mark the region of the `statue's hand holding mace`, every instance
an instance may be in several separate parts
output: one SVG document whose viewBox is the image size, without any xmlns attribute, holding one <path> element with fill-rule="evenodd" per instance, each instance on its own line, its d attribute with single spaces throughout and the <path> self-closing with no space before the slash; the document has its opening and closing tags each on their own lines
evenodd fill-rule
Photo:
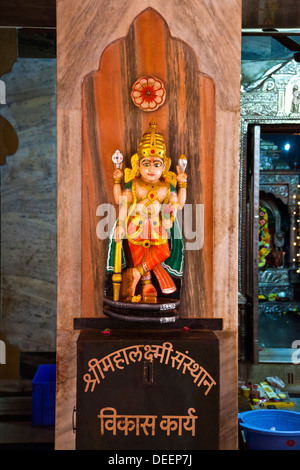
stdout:
<svg viewBox="0 0 300 470">
<path fill-rule="evenodd" d="M 187 178 L 187 174 L 185 172 L 187 165 L 187 159 L 185 155 L 181 154 L 178 160 L 177 171 L 177 179 L 179 191 L 178 192 L 178 202 L 181 209 L 182 209 L 185 203 L 186 199 Z"/>
<path fill-rule="evenodd" d="M 122 243 L 121 239 L 117 239 L 115 245 L 114 270 L 112 278 L 113 286 L 113 297 L 115 301 L 119 301 L 119 295 L 122 279 L 122 272 L 121 268 L 122 256 Z M 119 203 L 119 198 L 121 190 L 121 184 L 123 173 L 121 169 L 121 165 L 124 159 L 122 154 L 119 150 L 115 150 L 117 151 L 112 155 L 112 160 L 115 168 L 114 175 L 114 185 L 118 187 L 118 190 L 114 194 L 116 202 Z"/>
<path fill-rule="evenodd" d="M 120 184 L 123 177 L 123 173 L 122 169 L 121 169 L 124 158 L 122 154 L 119 150 L 116 150 L 114 154 L 112 156 L 112 161 L 114 165 L 114 169 L 115 168 L 113 176 L 114 176 L 114 183 L 116 184 Z"/>
</svg>

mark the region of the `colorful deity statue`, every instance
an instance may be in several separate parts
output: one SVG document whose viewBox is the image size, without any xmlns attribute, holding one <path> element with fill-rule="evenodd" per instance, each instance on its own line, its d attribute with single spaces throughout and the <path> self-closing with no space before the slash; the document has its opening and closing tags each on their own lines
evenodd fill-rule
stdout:
<svg viewBox="0 0 300 470">
<path fill-rule="evenodd" d="M 114 195 L 115 201 L 119 206 L 119 214 L 110 242 L 107 270 L 113 272 L 112 279 L 114 290 L 113 296 L 115 301 L 155 304 L 160 295 L 172 297 L 177 289 L 174 280 L 182 277 L 183 269 L 184 248 L 182 236 L 176 215 L 178 211 L 182 209 L 186 201 L 187 176 L 185 172 L 186 160 L 184 155 L 180 155 L 177 167 L 177 175 L 170 170 L 171 160 L 167 155 L 165 143 L 163 137 L 156 129 L 156 123 L 152 120 L 142 138 L 136 153 L 131 158 L 131 168 L 126 168 L 124 172 L 120 167 L 120 154 L 115 154 L 113 160 L 116 164 L 114 174 Z M 127 254 L 124 244 L 126 240 Z M 154 277 L 157 283 L 155 288 Z"/>
</svg>

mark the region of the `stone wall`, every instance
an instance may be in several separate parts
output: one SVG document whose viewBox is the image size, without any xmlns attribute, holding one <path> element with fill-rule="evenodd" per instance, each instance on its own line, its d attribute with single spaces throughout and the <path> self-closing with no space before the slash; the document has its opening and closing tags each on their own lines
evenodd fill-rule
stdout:
<svg viewBox="0 0 300 470">
<path fill-rule="evenodd" d="M 1 77 L 6 85 L 6 104 L 1 107 L 1 113 L 14 127 L 18 135 L 19 145 L 17 152 L 7 158 L 6 164 L 1 167 L 1 320 L 0 325 L 9 342 L 19 347 L 21 351 L 55 351 L 56 345 L 56 201 L 56 59 L 37 59 L 19 58 L 10 73 Z"/>
</svg>

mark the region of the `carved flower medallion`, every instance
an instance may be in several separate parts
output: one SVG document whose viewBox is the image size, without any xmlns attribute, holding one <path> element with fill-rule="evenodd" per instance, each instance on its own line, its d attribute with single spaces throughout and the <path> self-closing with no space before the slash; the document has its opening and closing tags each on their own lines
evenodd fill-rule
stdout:
<svg viewBox="0 0 300 470">
<path fill-rule="evenodd" d="M 135 105 L 144 111 L 149 112 L 153 111 L 157 109 L 165 103 L 166 93 L 164 85 L 161 80 L 157 78 L 152 76 L 147 77 L 142 77 L 133 84 L 131 95 L 132 99 Z"/>
</svg>

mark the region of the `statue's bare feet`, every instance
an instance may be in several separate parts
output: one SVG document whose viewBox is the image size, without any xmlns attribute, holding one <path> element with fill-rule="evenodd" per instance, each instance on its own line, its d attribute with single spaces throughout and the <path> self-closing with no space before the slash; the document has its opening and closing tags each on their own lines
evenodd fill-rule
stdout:
<svg viewBox="0 0 300 470">
<path fill-rule="evenodd" d="M 157 303 L 157 292 L 151 281 L 143 286 L 142 294 L 142 298 L 145 303 Z"/>
</svg>

